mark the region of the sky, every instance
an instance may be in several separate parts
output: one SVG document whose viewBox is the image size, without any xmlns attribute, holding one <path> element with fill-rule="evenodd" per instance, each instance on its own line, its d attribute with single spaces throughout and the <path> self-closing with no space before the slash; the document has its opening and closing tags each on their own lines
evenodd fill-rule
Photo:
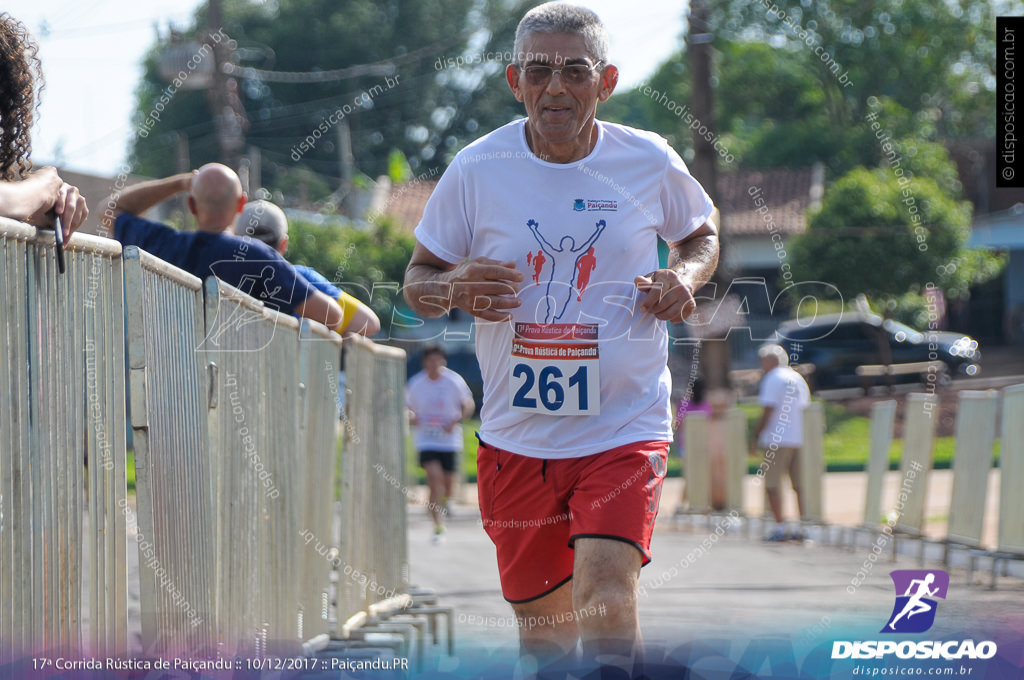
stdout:
<svg viewBox="0 0 1024 680">
<path fill-rule="evenodd" d="M 125 160 L 132 133 L 130 121 L 135 101 L 135 88 L 142 75 L 142 58 L 155 39 L 157 26 L 164 33 L 169 25 L 186 28 L 199 0 L 6 0 L 3 10 L 25 23 L 39 44 L 46 85 L 42 95 L 42 102 L 33 132 L 33 160 L 36 166 L 55 163 L 74 170 L 112 176 Z M 610 31 L 612 60 L 620 67 L 619 89 L 626 89 L 647 79 L 654 69 L 680 46 L 687 0 L 647 0 L 641 14 L 633 4 L 614 0 L 575 0 L 597 12 Z"/>
</svg>

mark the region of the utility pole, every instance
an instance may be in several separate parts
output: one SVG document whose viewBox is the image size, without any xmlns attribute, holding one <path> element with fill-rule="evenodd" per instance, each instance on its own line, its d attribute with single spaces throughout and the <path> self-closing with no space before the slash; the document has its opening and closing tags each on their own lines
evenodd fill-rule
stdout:
<svg viewBox="0 0 1024 680">
<path fill-rule="evenodd" d="M 208 93 L 209 103 L 214 119 L 221 162 L 234 169 L 238 168 L 243 141 L 241 137 L 241 127 L 231 99 L 232 86 L 237 87 L 230 76 L 225 71 L 224 66 L 230 62 L 231 48 L 225 39 L 214 40 L 211 36 L 218 35 L 223 27 L 221 0 L 208 0 L 208 33 L 205 41 L 212 49 L 214 61 L 213 79 Z"/>
<path fill-rule="evenodd" d="M 339 161 L 341 176 L 341 192 L 342 198 L 341 202 L 344 209 L 344 214 L 354 218 L 353 211 L 355 203 L 353 194 L 354 158 L 351 142 L 351 134 L 348 119 L 343 119 L 337 124 Z"/>
<path fill-rule="evenodd" d="M 710 23 L 710 10 L 707 0 L 691 0 L 687 44 L 692 79 L 691 96 L 691 110 L 703 125 L 714 134 L 716 129 L 714 113 L 713 91 L 711 87 L 713 40 Z M 730 353 L 727 338 L 720 340 L 713 339 L 705 341 L 701 356 L 704 379 L 709 389 L 729 388 Z M 716 205 L 718 196 L 717 183 L 717 154 L 712 141 L 692 130 L 694 154 L 691 170 Z M 723 294 L 728 287 L 727 277 L 724 271 L 724 258 L 720 258 L 720 264 L 711 282 L 717 284 L 716 297 Z M 718 223 L 720 241 L 724 241 L 723 216 Z"/>
<path fill-rule="evenodd" d="M 186 173 L 191 171 L 190 153 L 188 135 L 179 131 L 174 133 L 176 145 L 176 163 L 178 173 Z M 189 224 L 189 218 L 190 212 L 188 206 L 188 196 L 184 193 L 180 193 L 178 199 L 178 204 L 182 217 L 182 225 L 185 226 Z"/>
</svg>

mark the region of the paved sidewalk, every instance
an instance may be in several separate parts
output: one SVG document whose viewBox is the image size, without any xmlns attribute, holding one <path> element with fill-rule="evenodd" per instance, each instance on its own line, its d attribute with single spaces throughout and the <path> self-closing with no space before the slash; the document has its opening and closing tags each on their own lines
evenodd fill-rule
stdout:
<svg viewBox="0 0 1024 680">
<path fill-rule="evenodd" d="M 655 560 L 641 571 L 641 624 L 647 643 L 675 646 L 683 641 L 717 636 L 732 640 L 747 640 L 764 635 L 780 635 L 790 640 L 799 654 L 837 639 L 875 639 L 889 616 L 895 600 L 889 570 L 919 568 L 916 558 L 902 556 L 892 563 L 888 546 L 876 562 L 869 561 L 869 542 L 877 537 L 864 535 L 862 546 L 852 550 L 822 543 L 820 532 L 811 533 L 820 540 L 780 544 L 767 543 L 720 518 L 675 522 L 671 515 L 680 488 L 678 480 L 668 480 L 652 548 Z M 413 584 L 434 589 L 444 604 L 455 608 L 459 646 L 514 649 L 517 637 L 509 606 L 501 597 L 494 549 L 480 524 L 476 504 L 457 504 L 443 544 L 431 545 L 431 524 L 422 505 L 409 505 L 409 543 Z M 997 591 L 988 590 L 987 572 L 975 576 L 986 585 L 967 585 L 965 570 L 952 567 L 949 594 L 941 606 L 933 630 L 937 634 L 964 634 L 965 629 L 1024 633 L 1024 579 L 1001 577 Z M 856 472 L 829 476 L 826 489 L 850 491 L 857 488 Z M 723 528 L 709 549 L 700 554 L 700 546 L 720 524 Z M 846 509 L 852 522 L 861 510 Z M 928 568 L 942 568 L 940 563 L 929 560 Z M 854 585 L 861 570 L 864 583 Z"/>
</svg>

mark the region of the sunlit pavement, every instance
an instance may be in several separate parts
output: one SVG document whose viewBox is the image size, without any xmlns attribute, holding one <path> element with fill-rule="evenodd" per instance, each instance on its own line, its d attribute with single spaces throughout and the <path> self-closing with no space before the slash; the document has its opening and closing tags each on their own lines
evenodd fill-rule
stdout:
<svg viewBox="0 0 1024 680">
<path fill-rule="evenodd" d="M 874 638 L 889 617 L 894 602 L 889 570 L 919 568 L 916 557 L 902 556 L 893 563 L 889 546 L 872 562 L 869 545 L 878 535 L 863 534 L 861 547 L 851 550 L 817 541 L 771 543 L 761 540 L 761 524 L 756 520 L 749 538 L 745 527 L 721 517 L 676 521 L 668 511 L 661 514 L 652 548 L 655 560 L 641 571 L 640 588 L 641 625 L 646 643 L 674 647 L 687 640 L 722 637 L 734 640 L 780 635 L 790 639 L 798 655 L 836 639 Z M 440 602 L 455 609 L 457 642 L 461 648 L 514 648 L 517 637 L 510 606 L 501 598 L 494 548 L 481 526 L 476 506 L 464 503 L 455 507 L 443 544 L 431 543 L 432 524 L 422 505 L 409 505 L 409 548 L 413 584 L 437 591 Z M 953 568 L 947 600 L 941 603 L 932 631 L 937 635 L 961 634 L 968 624 L 974 633 L 990 629 L 1024 631 L 1024 580 L 1001 577 L 998 590 L 988 590 L 988 573 L 975 574 L 981 585 L 967 586 L 965 570 Z M 928 568 L 941 568 L 941 564 L 929 560 Z M 472 497 L 468 488 L 462 498 Z M 812 528 L 811 537 L 821 534 Z"/>
</svg>

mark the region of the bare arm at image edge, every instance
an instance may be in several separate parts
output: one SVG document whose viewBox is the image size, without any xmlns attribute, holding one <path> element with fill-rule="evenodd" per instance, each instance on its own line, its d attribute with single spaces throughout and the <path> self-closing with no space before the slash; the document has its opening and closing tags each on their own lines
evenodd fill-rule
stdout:
<svg viewBox="0 0 1024 680">
<path fill-rule="evenodd" d="M 369 337 L 380 331 L 380 321 L 372 309 L 354 297 L 346 293 L 342 292 L 337 301 L 343 313 L 343 319 L 334 330 L 345 336 L 357 334 Z"/>
<path fill-rule="evenodd" d="M 336 330 L 343 320 L 343 313 L 340 306 L 333 300 L 325 294 L 315 289 L 304 301 L 296 306 L 292 311 L 298 316 L 322 323 L 332 330 Z"/>
</svg>

